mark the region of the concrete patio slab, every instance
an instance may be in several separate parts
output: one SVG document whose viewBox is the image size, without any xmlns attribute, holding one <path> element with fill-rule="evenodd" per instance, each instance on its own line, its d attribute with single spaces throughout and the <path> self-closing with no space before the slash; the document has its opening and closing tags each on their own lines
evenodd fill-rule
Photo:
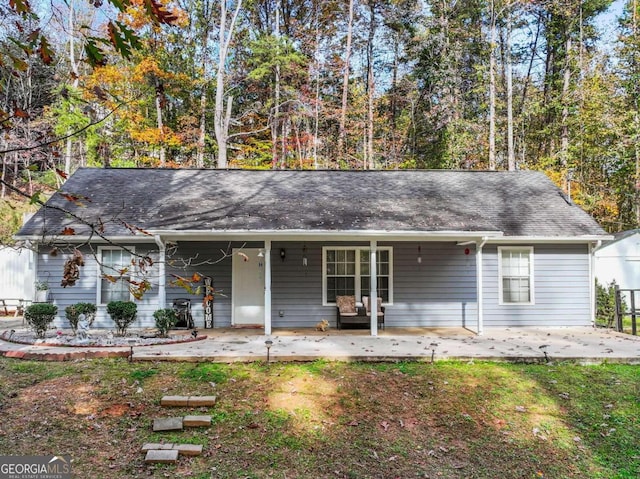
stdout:
<svg viewBox="0 0 640 479">
<path fill-rule="evenodd" d="M 388 328 L 375 337 L 370 336 L 368 330 L 350 330 L 318 332 L 307 329 L 289 330 L 274 330 L 272 335 L 266 337 L 261 330 L 226 329 L 201 331 L 208 339 L 199 342 L 133 347 L 133 361 L 180 361 L 207 362 L 267 361 L 266 339 L 273 341 L 268 354 L 270 361 L 312 361 L 320 358 L 339 361 L 388 361 L 409 360 L 430 361 L 453 360 L 481 360 L 523 362 L 569 361 L 584 363 L 618 362 L 640 364 L 640 337 L 590 327 L 556 328 L 489 328 L 480 336 L 461 328 Z M 109 353 L 117 352 L 119 348 L 83 348 L 24 345 L 0 341 L 0 355 L 25 359 L 64 360 L 80 357 L 101 357 Z"/>
</svg>

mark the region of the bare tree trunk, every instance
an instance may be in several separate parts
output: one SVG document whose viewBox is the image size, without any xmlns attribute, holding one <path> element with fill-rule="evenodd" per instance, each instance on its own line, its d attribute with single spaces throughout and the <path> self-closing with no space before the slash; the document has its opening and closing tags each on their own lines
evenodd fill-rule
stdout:
<svg viewBox="0 0 640 479">
<path fill-rule="evenodd" d="M 198 168 L 204 168 L 204 155 L 206 135 L 206 111 L 207 103 L 206 84 L 206 80 L 203 85 L 200 100 L 200 118 L 199 133 L 197 145 L 196 166 Z"/>
<path fill-rule="evenodd" d="M 274 168 L 277 164 L 280 168 L 285 168 L 285 153 L 283 150 L 279 157 L 277 150 L 278 138 L 278 134 L 280 106 L 280 66 L 278 62 L 276 62 L 274 90 L 274 115 L 271 129 L 272 141 L 272 164 Z M 277 41 L 279 41 L 280 34 L 279 30 L 280 16 L 280 6 L 279 3 L 276 7 L 276 11 L 274 29 L 274 33 Z M 278 57 L 278 53 L 276 53 L 276 58 Z"/>
<path fill-rule="evenodd" d="M 17 181 L 19 169 L 19 155 L 17 151 L 13 153 L 14 159 L 13 172 L 12 185 L 13 187 L 17 187 Z"/>
<path fill-rule="evenodd" d="M 346 133 L 345 129 L 346 125 L 346 118 L 348 99 L 349 76 L 350 70 L 350 63 L 352 36 L 354 11 L 354 0 L 349 0 L 349 17 L 347 31 L 343 77 L 343 85 L 341 111 L 340 118 L 338 142 L 337 148 L 338 150 L 338 160 L 342 158 L 344 154 L 344 148 Z"/>
<path fill-rule="evenodd" d="M 571 75 L 570 66 L 570 54 L 572 46 L 571 38 L 567 33 L 566 46 L 566 56 L 563 77 L 562 100 L 561 133 L 561 143 L 560 158 L 561 166 L 565 171 L 568 166 L 569 131 L 568 121 L 569 117 L 569 92 Z M 566 191 L 567 184 L 566 173 L 565 176 L 565 189 Z"/>
<path fill-rule="evenodd" d="M 165 167 L 166 163 L 165 153 L 166 149 L 164 143 L 164 134 L 163 115 L 162 111 L 163 95 L 163 85 L 156 76 L 154 77 L 155 95 L 155 103 L 157 119 L 157 126 L 160 136 L 160 141 L 162 142 L 160 146 L 159 157 L 159 163 L 161 167 Z"/>
<path fill-rule="evenodd" d="M 202 36 L 202 49 L 201 62 L 203 81 L 200 99 L 200 113 L 199 132 L 197 144 L 196 165 L 197 168 L 204 168 L 204 162 L 206 134 L 206 118 L 208 77 L 208 50 L 209 36 L 213 9 L 211 4 L 204 2 L 204 20 L 205 24 Z"/>
<path fill-rule="evenodd" d="M 0 198 L 5 198 L 6 192 L 6 187 L 5 183 L 6 175 L 6 164 L 5 157 L 3 154 L 2 159 L 2 164 L 1 183 Z"/>
<path fill-rule="evenodd" d="M 69 5 L 68 31 L 69 43 L 69 61 L 71 70 L 73 74 L 73 86 L 75 92 L 79 85 L 79 71 L 75 56 L 75 33 L 74 20 L 75 10 L 74 6 L 75 4 L 74 0 L 70 0 Z M 73 145 L 73 137 L 69 136 L 66 141 L 64 171 L 68 176 L 71 172 L 72 155 Z M 72 113 L 74 109 L 73 103 L 69 102 L 70 113 Z M 71 129 L 69 129 L 68 134 L 72 133 Z"/>
<path fill-rule="evenodd" d="M 367 130 L 367 151 L 368 165 L 365 161 L 365 169 L 374 169 L 373 139 L 374 137 L 374 100 L 375 88 L 373 66 L 373 45 L 375 34 L 376 25 L 375 20 L 375 1 L 369 0 L 370 18 L 370 24 L 367 48 L 367 87 L 368 105 Z"/>
<path fill-rule="evenodd" d="M 229 134 L 229 127 L 231 116 L 231 111 L 233 98 L 229 95 L 225 104 L 224 94 L 226 63 L 228 51 L 238 14 L 241 8 L 242 0 L 237 0 L 236 8 L 228 27 L 226 19 L 227 15 L 226 0 L 220 2 L 221 10 L 219 32 L 219 58 L 217 68 L 214 126 L 218 148 L 218 153 L 217 168 L 226 168 L 228 165 L 227 153 Z"/>
<path fill-rule="evenodd" d="M 315 94 L 314 117 L 313 140 L 312 152 L 314 168 L 316 171 L 319 167 L 318 156 L 318 148 L 319 114 L 320 86 L 320 59 L 319 46 L 320 42 L 319 21 L 319 17 L 318 12 L 320 4 L 316 3 L 315 8 L 316 35 L 316 39 L 314 55 L 315 63 Z"/>
<path fill-rule="evenodd" d="M 493 0 L 490 5 L 491 11 L 490 42 L 489 82 L 489 140 L 488 165 L 490 170 L 496 170 L 496 149 L 495 145 L 496 129 L 496 115 L 495 111 L 496 101 L 496 80 L 495 76 L 496 64 L 495 54 L 496 46 L 496 19 L 495 4 Z"/>
<path fill-rule="evenodd" d="M 508 171 L 515 171 L 516 167 L 514 145 L 513 105 L 513 80 L 512 69 L 511 46 L 511 34 L 512 24 L 511 20 L 512 13 L 510 9 L 507 10 L 506 43 L 505 47 L 506 51 L 506 78 L 507 114 L 507 149 Z"/>
</svg>

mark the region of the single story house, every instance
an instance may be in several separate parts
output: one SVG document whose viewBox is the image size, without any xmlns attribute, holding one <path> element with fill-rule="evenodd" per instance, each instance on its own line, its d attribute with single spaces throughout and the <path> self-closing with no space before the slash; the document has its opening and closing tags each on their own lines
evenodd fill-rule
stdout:
<svg viewBox="0 0 640 479">
<path fill-rule="evenodd" d="M 50 300 L 57 304 L 62 322 L 65 307 L 78 301 L 98 304 L 97 326 L 112 326 L 105 310 L 107 301 L 133 299 L 125 281 L 112 281 L 115 271 L 130 279 L 143 275 L 130 264 L 139 255 L 153 257 L 153 266 L 144 274 L 152 286 L 138 302 L 137 327 L 154 325 L 152 313 L 183 297 L 191 299 L 196 327 L 262 327 L 267 335 L 275 328 L 310 328 L 323 319 L 336 326 L 336 295 L 381 297 L 385 310 L 385 327 L 466 327 L 481 334 L 486 327 L 548 326 L 590 326 L 594 317 L 592 250 L 608 236 L 592 218 L 572 202 L 542 173 L 527 171 L 271 171 L 167 169 L 82 169 L 78 170 L 16 236 L 39 246 L 37 274 L 40 279 L 50 278 Z M 74 247 L 79 249 L 86 259 L 75 286 L 60 287 L 64 264 Z M 185 279 L 194 284 L 210 280 L 216 294 L 205 312 L 202 289 L 186 290 L 178 284 Z M 378 333 L 376 320 L 370 322 L 371 335 Z"/>
<path fill-rule="evenodd" d="M 614 282 L 623 289 L 640 289 L 640 229 L 634 229 L 615 234 L 612 240 L 603 242 L 601 246 L 594 251 L 594 260 L 595 276 L 599 283 L 604 286 L 610 285 Z"/>
</svg>

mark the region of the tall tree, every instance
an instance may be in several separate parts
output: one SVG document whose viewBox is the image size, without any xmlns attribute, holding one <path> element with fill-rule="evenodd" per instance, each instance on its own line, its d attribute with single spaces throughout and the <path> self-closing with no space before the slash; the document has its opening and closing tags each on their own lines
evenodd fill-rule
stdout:
<svg viewBox="0 0 640 479">
<path fill-rule="evenodd" d="M 220 0 L 220 14 L 218 30 L 218 58 L 216 74 L 216 85 L 215 104 L 214 127 L 218 150 L 217 168 L 226 168 L 228 164 L 228 150 L 229 130 L 232 112 L 233 100 L 233 96 L 229 95 L 225 98 L 225 81 L 227 70 L 227 62 L 231 43 L 236 25 L 237 18 L 242 6 L 242 0 L 235 0 L 235 7 L 232 12 L 230 18 L 228 18 L 229 12 L 228 7 L 233 7 L 233 2 L 228 2 L 228 0 Z"/>
<path fill-rule="evenodd" d="M 346 134 L 346 124 L 348 100 L 351 54 L 353 30 L 354 12 L 354 0 L 349 0 L 348 9 L 348 17 L 345 49 L 344 54 L 342 89 L 342 96 L 340 114 L 340 119 L 338 136 L 337 153 L 341 158 L 344 154 L 344 149 Z"/>
</svg>

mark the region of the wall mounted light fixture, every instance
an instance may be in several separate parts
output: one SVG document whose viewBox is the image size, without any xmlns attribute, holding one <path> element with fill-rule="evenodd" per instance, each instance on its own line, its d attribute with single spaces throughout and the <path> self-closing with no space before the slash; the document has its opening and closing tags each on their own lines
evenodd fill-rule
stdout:
<svg viewBox="0 0 640 479">
<path fill-rule="evenodd" d="M 282 261 L 284 262 L 286 257 L 286 253 L 284 248 L 281 248 L 280 251 L 280 256 Z"/>
<path fill-rule="evenodd" d="M 307 253 L 307 249 L 306 245 L 307 244 L 303 245 L 303 253 L 302 263 L 305 268 L 308 264 Z"/>
<path fill-rule="evenodd" d="M 417 259 L 417 263 L 420 264 L 422 263 L 421 249 L 421 245 L 418 245 L 418 252 Z"/>
</svg>

